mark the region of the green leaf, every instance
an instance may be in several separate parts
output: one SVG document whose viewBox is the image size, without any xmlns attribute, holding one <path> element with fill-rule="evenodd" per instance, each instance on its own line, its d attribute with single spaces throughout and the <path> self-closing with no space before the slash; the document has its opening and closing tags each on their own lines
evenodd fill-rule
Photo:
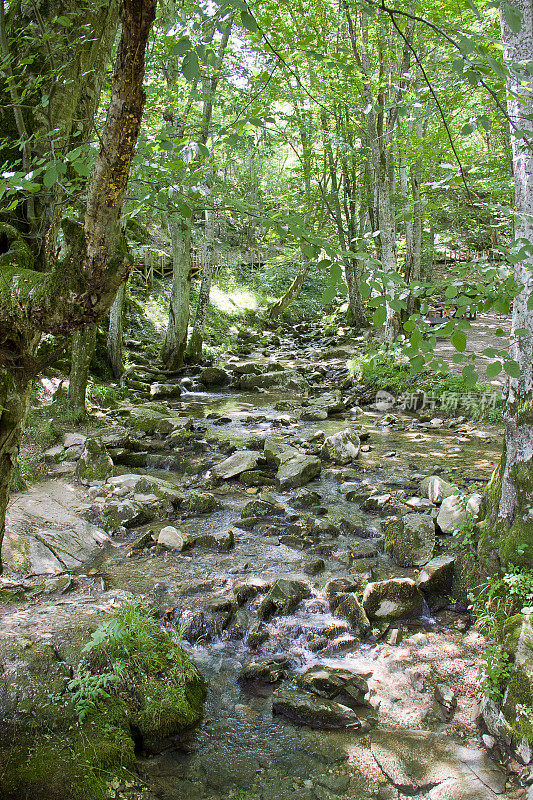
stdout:
<svg viewBox="0 0 533 800">
<path fill-rule="evenodd" d="M 251 32 L 255 32 L 258 30 L 258 26 L 253 16 L 248 12 L 243 10 L 240 15 L 242 24 L 244 28 Z"/>
<path fill-rule="evenodd" d="M 425 357 L 422 355 L 418 355 L 410 360 L 410 365 L 411 369 L 415 372 L 420 371 L 425 365 Z"/>
<path fill-rule="evenodd" d="M 78 160 L 71 163 L 74 170 L 79 176 L 83 177 L 87 177 L 90 173 L 90 167 L 81 160 Z"/>
<path fill-rule="evenodd" d="M 47 169 L 43 177 L 43 184 L 45 188 L 49 189 L 53 186 L 57 179 L 59 175 L 59 173 L 55 164 L 51 164 Z"/>
<path fill-rule="evenodd" d="M 470 364 L 464 367 L 462 371 L 462 375 L 464 380 L 467 387 L 471 387 L 475 386 L 478 377 L 476 372 L 473 366 Z"/>
<path fill-rule="evenodd" d="M 366 299 L 370 296 L 371 292 L 372 291 L 370 286 L 366 283 L 362 281 L 359 285 L 359 289 L 361 296 L 365 299 Z"/>
<path fill-rule="evenodd" d="M 499 361 L 494 361 L 489 364 L 486 369 L 486 374 L 488 378 L 496 377 L 502 370 L 502 363 Z"/>
<path fill-rule="evenodd" d="M 463 331 L 457 330 L 451 336 L 451 342 L 455 349 L 463 353 L 466 348 L 466 343 L 467 341 L 465 333 Z"/>
<path fill-rule="evenodd" d="M 194 50 L 190 50 L 184 57 L 182 64 L 182 73 L 187 81 L 190 82 L 194 81 L 200 73 L 199 59 L 197 54 Z"/>
<path fill-rule="evenodd" d="M 173 55 L 178 56 L 182 55 L 191 50 L 192 46 L 192 42 L 188 36 L 184 36 L 174 43 L 172 50 Z"/>
<path fill-rule="evenodd" d="M 315 257 L 316 253 L 316 249 L 314 246 L 307 243 L 301 243 L 300 247 L 303 253 L 308 259 L 312 259 Z"/>
<path fill-rule="evenodd" d="M 342 280 L 342 267 L 337 263 L 333 263 L 330 268 L 330 274 L 333 281 L 338 282 Z"/>
<path fill-rule="evenodd" d="M 57 17 L 57 22 L 64 27 L 71 27 L 73 23 L 71 19 L 67 17 L 62 15 Z"/>
<path fill-rule="evenodd" d="M 373 324 L 377 327 L 381 326 L 386 320 L 387 314 L 385 306 L 380 306 L 374 311 L 372 319 Z"/>
<path fill-rule="evenodd" d="M 457 296 L 458 292 L 457 287 L 452 285 L 450 285 L 446 287 L 445 292 L 445 297 L 449 299 L 455 298 Z"/>
<path fill-rule="evenodd" d="M 503 367 L 504 371 L 511 377 L 516 378 L 520 378 L 520 368 L 519 364 L 515 361 L 511 359 L 504 362 Z"/>
<path fill-rule="evenodd" d="M 513 5 L 506 3 L 503 8 L 503 10 L 505 21 L 513 33 L 517 34 L 520 32 L 522 25 L 522 12 Z"/>
<path fill-rule="evenodd" d="M 337 288 L 336 284 L 331 284 L 325 288 L 322 294 L 322 303 L 327 306 L 335 297 L 337 293 Z"/>
</svg>

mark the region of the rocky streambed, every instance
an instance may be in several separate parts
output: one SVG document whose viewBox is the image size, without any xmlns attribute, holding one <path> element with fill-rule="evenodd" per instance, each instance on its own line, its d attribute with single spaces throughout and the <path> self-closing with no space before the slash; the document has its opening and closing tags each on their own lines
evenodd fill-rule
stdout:
<svg viewBox="0 0 533 800">
<path fill-rule="evenodd" d="M 163 625 L 181 639 L 209 686 L 202 723 L 155 748 L 137 741 L 137 778 L 113 787 L 114 796 L 206 800 L 353 799 L 415 797 L 444 800 L 527 797 L 518 780 L 527 768 L 502 757 L 505 750 L 480 722 L 479 660 L 484 644 L 468 612 L 466 592 L 471 565 L 452 534 L 468 511 L 477 512 L 480 492 L 499 458 L 499 431 L 423 410 L 415 415 L 373 404 L 347 374 L 346 361 L 361 345 L 361 340 L 326 341 L 316 327 L 241 339 L 241 350 L 221 367 L 168 375 L 140 363 L 125 376 L 140 398 L 113 410 L 89 438 L 74 433 L 46 455 L 51 465 L 48 480 L 12 500 L 4 554 L 8 571 L 1 588 L 0 655 L 3 664 L 2 703 L 5 714 L 35 696 L 17 680 L 32 661 L 36 681 L 44 678 L 35 665 L 35 648 L 43 648 L 59 675 L 89 631 L 130 596 L 144 598 Z"/>
</svg>

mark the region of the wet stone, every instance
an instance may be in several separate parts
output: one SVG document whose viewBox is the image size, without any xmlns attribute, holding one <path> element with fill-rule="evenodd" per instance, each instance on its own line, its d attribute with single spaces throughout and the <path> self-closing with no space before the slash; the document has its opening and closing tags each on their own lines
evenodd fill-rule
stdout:
<svg viewBox="0 0 533 800">
<path fill-rule="evenodd" d="M 342 704 L 318 696 L 293 686 L 283 686 L 275 691 L 272 697 L 272 706 L 273 714 L 282 715 L 294 723 L 314 728 L 325 729 L 361 728 L 361 722 L 353 710 Z"/>
</svg>

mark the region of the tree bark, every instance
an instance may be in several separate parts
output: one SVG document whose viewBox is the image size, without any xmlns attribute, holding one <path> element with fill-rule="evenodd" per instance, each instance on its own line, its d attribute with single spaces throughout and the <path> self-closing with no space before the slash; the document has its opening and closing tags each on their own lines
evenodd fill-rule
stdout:
<svg viewBox="0 0 533 800">
<path fill-rule="evenodd" d="M 71 353 L 71 365 L 69 377 L 68 405 L 75 412 L 76 418 L 80 419 L 86 416 L 87 412 L 86 403 L 86 389 L 89 375 L 90 365 L 95 348 L 96 334 L 96 324 L 89 324 L 82 327 L 74 334 Z"/>
<path fill-rule="evenodd" d="M 179 369 L 183 364 L 187 341 L 190 310 L 190 293 L 192 277 L 191 246 L 191 229 L 176 213 L 170 217 L 169 225 L 172 245 L 173 265 L 173 274 L 169 313 L 166 335 L 161 355 L 165 368 L 172 370 Z"/>
<path fill-rule="evenodd" d="M 107 340 L 107 352 L 114 378 L 119 380 L 124 370 L 123 357 L 123 314 L 126 285 L 125 281 L 119 288 L 116 296 L 110 311 L 109 324 Z"/>
<path fill-rule="evenodd" d="M 0 420 L 0 548 L 4 537 L 6 514 L 13 474 L 19 454 L 29 402 L 29 391 L 32 379 L 24 372 L 0 368 L 0 401 L 1 405 Z M 0 575 L 2 572 L 2 561 L 0 557 Z"/>
<path fill-rule="evenodd" d="M 213 210 L 205 209 L 205 238 L 202 256 L 202 276 L 195 316 L 193 330 L 186 351 L 188 361 L 196 362 L 200 360 L 202 356 L 203 341 L 212 281 L 214 276 L 214 228 L 215 218 Z M 206 200 L 209 202 L 210 191 Z"/>
<path fill-rule="evenodd" d="M 515 128 L 511 126 L 511 138 L 514 171 L 517 243 L 523 253 L 523 258 L 515 267 L 515 278 L 520 290 L 513 303 L 509 352 L 520 368 L 520 377 L 507 377 L 504 415 L 505 437 L 502 457 L 485 497 L 485 518 L 482 528 L 481 548 L 496 550 L 502 564 L 513 563 L 533 565 L 533 308 L 528 308 L 533 299 L 533 222 L 533 158 L 531 147 L 533 132 L 533 78 L 523 65 L 533 60 L 533 6 L 530 0 L 517 0 L 516 7 L 522 14 L 522 26 L 517 34 L 506 24 L 503 8 L 500 12 L 505 61 L 510 70 L 508 84 L 508 113 L 518 130 L 527 132 L 528 142 L 524 141 Z"/>
</svg>

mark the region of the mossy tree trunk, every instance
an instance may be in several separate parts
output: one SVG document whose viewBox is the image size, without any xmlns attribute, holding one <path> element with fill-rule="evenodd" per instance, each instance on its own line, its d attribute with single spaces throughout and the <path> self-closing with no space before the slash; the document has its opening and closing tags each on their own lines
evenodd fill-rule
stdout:
<svg viewBox="0 0 533 800">
<path fill-rule="evenodd" d="M 505 429 L 504 449 L 500 464 L 487 491 L 484 503 L 485 517 L 481 526 L 482 534 L 480 546 L 483 553 L 497 553 L 503 567 L 509 562 L 533 566 L 533 306 L 533 154 L 531 148 L 533 133 L 533 77 L 524 66 L 533 60 L 533 5 L 531 0 L 517 0 L 515 5 L 522 15 L 522 23 L 519 33 L 510 29 L 502 9 L 501 20 L 505 62 L 510 69 L 508 83 L 508 112 L 513 123 L 511 130 L 515 189 L 516 221 L 515 229 L 517 242 L 524 256 L 515 267 L 515 276 L 520 292 L 514 299 L 510 338 L 510 356 L 520 367 L 520 376 L 507 379 L 504 417 Z M 527 141 L 519 134 L 526 130 Z"/>
<path fill-rule="evenodd" d="M 126 281 L 119 288 L 116 296 L 110 311 L 109 323 L 107 341 L 107 352 L 113 375 L 117 380 L 121 377 L 124 370 L 123 357 L 123 314 L 126 286 Z"/>
<path fill-rule="evenodd" d="M 179 369 L 183 364 L 185 350 L 187 342 L 189 317 L 190 313 L 190 294 L 192 275 L 191 246 L 191 230 L 189 225 L 176 214 L 172 214 L 169 224 L 172 245 L 173 265 L 173 276 L 168 321 L 165 340 L 162 350 L 161 355 L 165 367 L 172 370 Z"/>
<path fill-rule="evenodd" d="M 39 373 L 40 365 L 35 356 L 35 347 L 41 333 L 70 335 L 82 325 L 95 322 L 107 311 L 127 273 L 125 254 L 116 250 L 123 197 L 139 132 L 145 100 L 143 85 L 146 45 L 155 15 L 156 0 L 123 0 L 121 12 L 122 27 L 115 65 L 110 102 L 100 148 L 88 185 L 82 262 L 72 253 L 65 261 L 51 263 L 47 272 L 36 271 L 28 246 L 17 229 L 4 226 L 8 249 L 0 257 L 2 291 L 0 298 L 0 388 L 4 395 L 0 420 L 0 548 L 5 526 L 5 513 L 14 465 L 21 439 L 27 405 L 28 388 L 32 379 Z M 69 60 L 78 58 L 75 50 L 69 54 Z"/>
<path fill-rule="evenodd" d="M 215 270 L 214 257 L 214 229 L 215 219 L 213 210 L 205 209 L 205 238 L 202 256 L 202 275 L 195 315 L 193 330 L 186 351 L 188 360 L 194 362 L 202 358 L 203 341 L 211 288 Z"/>
<path fill-rule="evenodd" d="M 68 403 L 77 418 L 81 419 L 87 414 L 86 403 L 86 391 L 91 361 L 95 350 L 96 334 L 96 324 L 89 324 L 80 328 L 73 336 L 71 355 L 71 366 L 69 376 Z"/>
</svg>

